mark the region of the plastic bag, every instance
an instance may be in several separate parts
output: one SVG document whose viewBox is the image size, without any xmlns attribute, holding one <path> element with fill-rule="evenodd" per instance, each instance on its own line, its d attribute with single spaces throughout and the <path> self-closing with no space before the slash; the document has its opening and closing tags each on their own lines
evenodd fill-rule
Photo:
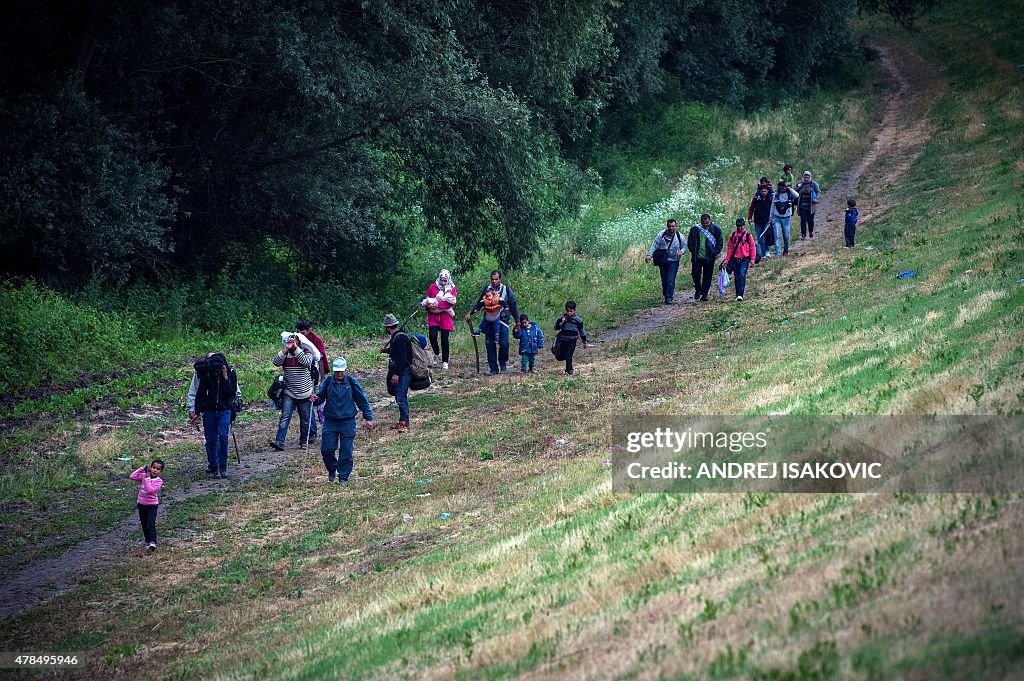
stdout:
<svg viewBox="0 0 1024 681">
<path fill-rule="evenodd" d="M 721 296 L 725 295 L 726 291 L 730 285 L 730 281 L 728 273 L 727 273 L 724 268 L 720 270 L 718 280 L 718 289 Z"/>
</svg>

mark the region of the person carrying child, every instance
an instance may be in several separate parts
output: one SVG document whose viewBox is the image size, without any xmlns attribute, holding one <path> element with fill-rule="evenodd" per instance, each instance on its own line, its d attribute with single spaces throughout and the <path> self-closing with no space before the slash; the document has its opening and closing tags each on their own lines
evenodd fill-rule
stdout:
<svg viewBox="0 0 1024 681">
<path fill-rule="evenodd" d="M 158 495 L 163 483 L 160 476 L 164 468 L 164 462 L 159 459 L 153 459 L 151 464 L 139 468 L 130 474 L 130 478 L 139 482 L 140 486 L 137 498 L 137 506 L 145 540 L 149 551 L 154 551 L 157 547 L 156 519 L 159 503 Z"/>
<path fill-rule="evenodd" d="M 519 353 L 521 357 L 521 373 L 533 372 L 538 351 L 544 347 L 543 333 L 539 327 L 531 323 L 526 314 L 521 314 L 519 318 L 519 328 L 513 331 L 513 336 L 520 340 Z"/>
<path fill-rule="evenodd" d="M 847 208 L 845 212 L 844 225 L 844 232 L 845 248 L 853 248 L 855 239 L 856 228 L 858 220 L 858 210 L 854 199 L 847 200 Z"/>
<path fill-rule="evenodd" d="M 555 322 L 555 328 L 558 333 L 555 341 L 559 351 L 555 353 L 556 358 L 565 362 L 565 374 L 570 376 L 574 374 L 573 357 L 578 339 L 582 339 L 584 349 L 588 348 L 588 342 L 583 320 L 576 313 L 576 303 L 571 300 L 565 303 L 565 313 Z"/>
</svg>

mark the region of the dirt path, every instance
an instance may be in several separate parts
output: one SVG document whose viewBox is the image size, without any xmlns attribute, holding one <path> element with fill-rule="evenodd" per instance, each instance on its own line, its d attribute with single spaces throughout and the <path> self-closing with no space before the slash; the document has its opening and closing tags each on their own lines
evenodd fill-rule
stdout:
<svg viewBox="0 0 1024 681">
<path fill-rule="evenodd" d="M 875 131 L 875 138 L 867 152 L 847 171 L 835 177 L 820 203 L 816 215 L 818 234 L 814 240 L 800 241 L 798 217 L 793 219 L 793 232 L 797 237 L 790 247 L 793 258 L 782 261 L 791 267 L 801 268 L 814 264 L 827 254 L 841 247 L 843 221 L 847 197 L 857 196 L 859 211 L 869 225 L 889 208 L 887 196 L 900 183 L 910 166 L 921 153 L 928 134 L 926 113 L 941 93 L 942 85 L 933 67 L 900 44 L 877 42 L 873 45 L 879 52 L 881 63 L 891 78 L 893 87 L 886 97 L 883 119 Z M 683 301 L 672 305 L 662 305 L 639 314 L 624 325 L 601 335 L 600 342 L 612 342 L 657 331 L 667 324 L 689 316 L 696 303 L 687 284 L 689 273 L 681 266 L 676 298 Z"/>
<path fill-rule="evenodd" d="M 818 209 L 820 227 L 820 237 L 812 241 L 794 242 L 791 252 L 797 257 L 785 261 L 789 267 L 806 267 L 838 248 L 846 197 L 857 194 L 861 213 L 875 219 L 889 208 L 885 196 L 898 183 L 921 151 L 927 135 L 925 114 L 940 92 L 941 83 L 933 69 L 905 48 L 894 44 L 876 44 L 883 64 L 895 86 L 886 97 L 885 112 L 869 151 L 848 171 L 835 178 Z M 0 580 L 0 620 L 33 607 L 74 588 L 79 579 L 141 553 L 138 520 L 133 514 L 107 532 L 79 544 L 59 556 L 38 561 Z M 165 496 L 164 502 L 176 503 L 207 494 L 232 494 L 239 483 L 268 474 L 283 465 L 293 465 L 299 460 L 297 451 L 262 451 L 267 424 L 254 424 L 249 430 L 238 432 L 245 450 L 249 450 L 240 466 L 233 466 L 233 481 L 200 481 Z M 658 307 L 637 316 L 624 325 L 601 335 L 600 342 L 611 342 L 656 331 L 669 323 L 689 315 L 694 304 L 691 298 L 688 302 Z M 481 380 L 473 374 L 452 372 L 454 380 Z M 391 402 L 383 396 L 373 404 L 375 409 Z M 307 454 L 302 460 L 303 465 L 313 461 L 315 454 Z M 682 293 L 679 298 L 689 298 L 688 293 Z"/>
<path fill-rule="evenodd" d="M 40 560 L 5 577 L 0 582 L 0 620 L 42 603 L 73 588 L 81 577 L 118 563 L 128 557 L 137 557 L 143 553 L 138 516 L 131 514 L 112 529 L 76 545 L 61 555 Z M 237 484 L 269 473 L 294 458 L 294 451 L 279 452 L 270 451 L 247 451 L 240 464 L 235 463 L 233 455 L 230 463 L 232 478 L 228 480 L 203 480 L 163 495 L 159 517 L 165 517 L 164 509 L 173 504 L 208 494 L 232 495 Z M 243 437 L 242 447 L 247 450 L 248 437 Z M 206 465 L 199 462 L 198 453 L 194 466 Z M 262 430 L 262 426 L 257 426 L 253 430 Z"/>
</svg>

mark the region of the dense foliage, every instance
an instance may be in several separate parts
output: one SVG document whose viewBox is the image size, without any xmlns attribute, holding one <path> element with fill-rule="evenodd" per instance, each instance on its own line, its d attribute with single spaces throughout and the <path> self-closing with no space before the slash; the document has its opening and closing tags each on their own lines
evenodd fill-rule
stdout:
<svg viewBox="0 0 1024 681">
<path fill-rule="evenodd" d="M 15 133 L 0 138 L 0 240 L 4 274 L 27 275 L 73 291 L 94 280 L 109 283 L 211 281 L 244 268 L 285 268 L 288 283 L 313 278 L 364 292 L 381 288 L 386 273 L 428 243 L 441 243 L 458 266 L 466 267 L 484 253 L 509 266 L 528 257 L 547 225 L 579 203 L 580 194 L 598 180 L 587 159 L 602 137 L 619 135 L 642 112 L 644 99 L 671 89 L 677 98 L 753 103 L 771 83 L 788 92 L 812 85 L 848 47 L 856 0 L 811 5 L 791 0 L 762 5 L 732 0 L 573 0 L 363 0 L 239 0 L 121 3 L 102 0 L 19 2 L 4 18 L 0 48 L 0 126 Z"/>
</svg>

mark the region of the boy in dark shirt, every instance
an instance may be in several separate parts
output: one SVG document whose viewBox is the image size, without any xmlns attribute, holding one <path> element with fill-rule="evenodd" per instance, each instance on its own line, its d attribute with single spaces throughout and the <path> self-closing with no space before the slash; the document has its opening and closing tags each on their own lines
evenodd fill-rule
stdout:
<svg viewBox="0 0 1024 681">
<path fill-rule="evenodd" d="M 853 248 L 854 246 L 856 227 L 858 220 L 858 211 L 856 207 L 856 201 L 850 198 L 847 202 L 848 207 L 845 212 L 844 231 L 845 248 Z"/>
<path fill-rule="evenodd" d="M 566 376 L 574 374 L 573 361 L 573 356 L 578 339 L 582 339 L 584 349 L 588 348 L 588 343 L 583 321 L 576 313 L 576 303 L 570 300 L 565 303 L 565 314 L 556 321 L 555 328 L 558 332 L 557 342 L 561 347 L 559 354 L 564 356 Z"/>
</svg>

